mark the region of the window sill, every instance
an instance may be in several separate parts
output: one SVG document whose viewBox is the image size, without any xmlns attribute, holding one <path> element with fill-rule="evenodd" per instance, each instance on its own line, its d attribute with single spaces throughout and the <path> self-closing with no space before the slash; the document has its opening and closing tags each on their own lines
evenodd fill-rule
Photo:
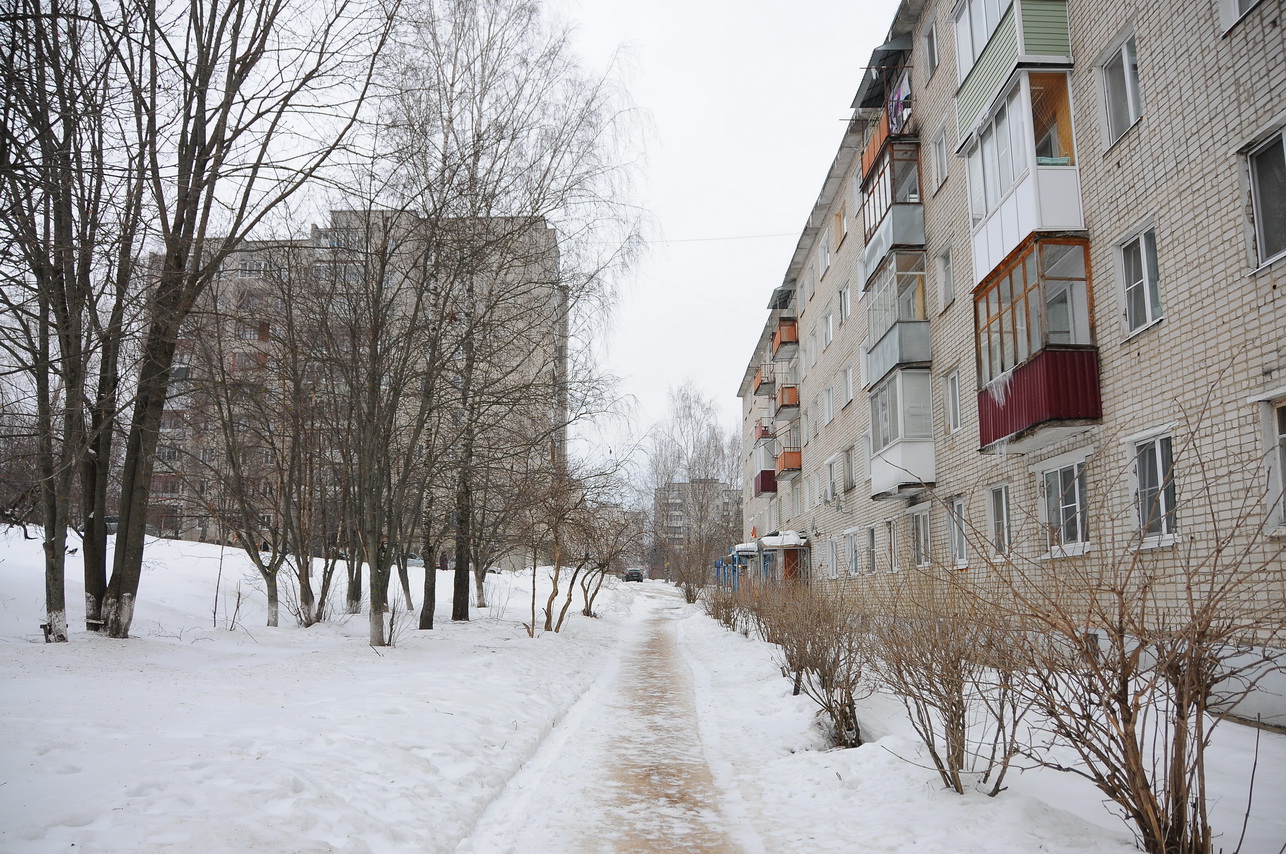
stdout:
<svg viewBox="0 0 1286 854">
<path fill-rule="evenodd" d="M 1059 559 L 1083 556 L 1091 551 L 1091 547 L 1089 543 L 1073 543 L 1063 546 L 1057 546 L 1053 548 L 1048 552 L 1038 557 L 1037 560 Z"/>
<path fill-rule="evenodd" d="M 1267 531 L 1266 535 L 1268 539 L 1276 541 L 1286 540 L 1286 521 L 1276 527 Z"/>
<path fill-rule="evenodd" d="M 1256 267 L 1249 272 L 1250 277 L 1256 277 L 1272 270 L 1280 264 L 1286 263 L 1286 252 L 1282 252 L 1262 262 Z"/>
<path fill-rule="evenodd" d="M 1143 115 L 1141 112 L 1120 134 L 1108 144 L 1103 155 L 1105 159 L 1113 153 L 1113 149 L 1124 140 L 1131 135 L 1131 132 L 1140 125 Z"/>
<path fill-rule="evenodd" d="M 1153 320 L 1148 323 L 1143 325 L 1132 331 L 1128 332 L 1125 338 L 1121 343 L 1122 346 L 1132 343 L 1134 339 L 1164 322 L 1165 317 L 1163 316 Z"/>
<path fill-rule="evenodd" d="M 1138 551 L 1147 551 L 1171 547 L 1175 545 L 1178 541 L 1178 537 L 1175 533 L 1162 535 L 1145 537 L 1140 543 L 1137 548 Z"/>
</svg>

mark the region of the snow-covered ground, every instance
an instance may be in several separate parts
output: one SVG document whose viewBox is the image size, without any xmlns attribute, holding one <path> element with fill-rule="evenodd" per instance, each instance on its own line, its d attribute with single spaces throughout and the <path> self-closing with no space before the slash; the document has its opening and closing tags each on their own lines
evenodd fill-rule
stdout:
<svg viewBox="0 0 1286 854">
<path fill-rule="evenodd" d="M 600 599 L 601 620 L 573 615 L 563 633 L 527 638 L 531 574 L 493 576 L 492 606 L 464 624 L 450 624 L 444 607 L 434 632 L 398 629 L 396 647 L 375 651 L 366 644 L 365 616 L 300 629 L 283 613 L 283 628 L 264 628 L 264 604 L 244 555 L 213 546 L 160 540 L 149 544 L 132 640 L 115 641 L 84 633 L 76 571 L 69 580 L 71 644 L 41 643 L 42 593 L 39 546 L 13 531 L 0 532 L 0 852 L 429 852 L 549 854 L 598 851 L 891 852 L 1121 852 L 1132 850 L 1131 836 L 1085 780 L 1041 769 L 1011 774 L 1009 790 L 996 799 L 943 792 L 896 702 L 876 696 L 860 710 L 868 745 L 852 751 L 826 750 L 806 698 L 792 697 L 767 645 L 723 630 L 659 582 L 613 585 Z M 1258 744 L 1258 780 L 1245 854 L 1277 854 L 1286 840 L 1286 737 L 1224 724 L 1211 765 L 1219 843 L 1231 852 L 1240 833 L 1248 773 Z M 235 627 L 229 623 L 237 583 L 247 595 Z M 677 779 L 681 796 L 663 790 Z"/>
</svg>

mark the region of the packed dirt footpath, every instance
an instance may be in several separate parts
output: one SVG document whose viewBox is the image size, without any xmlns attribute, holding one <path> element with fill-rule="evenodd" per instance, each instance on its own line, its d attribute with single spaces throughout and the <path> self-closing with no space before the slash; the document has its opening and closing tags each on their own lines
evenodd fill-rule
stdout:
<svg viewBox="0 0 1286 854">
<path fill-rule="evenodd" d="M 683 603 L 674 587 L 645 582 L 634 603 L 635 621 L 625 636 L 616 662 L 555 728 L 532 759 L 480 819 L 472 835 L 457 849 L 458 854 L 645 854 L 682 851 L 688 854 L 742 854 L 748 847 L 734 843 L 721 804 L 724 799 L 710 772 L 694 699 L 691 671 L 679 649 L 676 629 Z"/>
</svg>

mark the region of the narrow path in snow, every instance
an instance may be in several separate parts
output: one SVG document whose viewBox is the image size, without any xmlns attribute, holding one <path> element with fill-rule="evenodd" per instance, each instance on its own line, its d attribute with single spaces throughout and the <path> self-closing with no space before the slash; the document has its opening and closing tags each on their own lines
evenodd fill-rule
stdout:
<svg viewBox="0 0 1286 854">
<path fill-rule="evenodd" d="M 720 799 L 701 745 L 690 672 L 676 644 L 676 623 L 681 614 L 681 601 L 672 587 L 646 584 L 639 594 L 634 638 L 627 638 L 617 667 L 577 704 L 529 764 L 480 820 L 473 836 L 457 849 L 472 854 L 643 854 L 647 852 L 684 852 L 688 854 L 735 854 L 739 849 L 730 841 L 720 809 Z"/>
</svg>

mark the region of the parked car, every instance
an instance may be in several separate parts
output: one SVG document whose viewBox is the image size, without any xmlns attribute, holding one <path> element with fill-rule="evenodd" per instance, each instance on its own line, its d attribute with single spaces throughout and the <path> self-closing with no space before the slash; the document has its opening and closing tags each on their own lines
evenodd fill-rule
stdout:
<svg viewBox="0 0 1286 854">
<path fill-rule="evenodd" d="M 634 568 L 632 569 L 627 569 L 624 575 L 624 581 L 628 582 L 632 581 L 641 582 L 644 580 L 643 570 Z"/>
</svg>

